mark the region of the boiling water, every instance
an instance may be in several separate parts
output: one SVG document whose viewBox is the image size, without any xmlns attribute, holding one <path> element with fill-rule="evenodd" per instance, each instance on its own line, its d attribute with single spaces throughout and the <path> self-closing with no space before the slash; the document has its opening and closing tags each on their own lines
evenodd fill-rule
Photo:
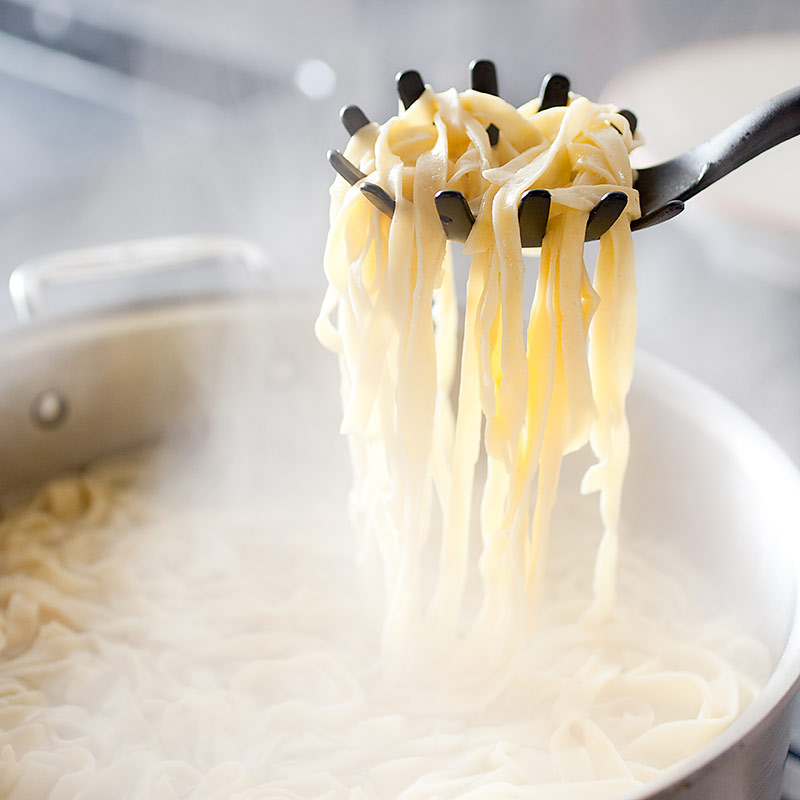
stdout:
<svg viewBox="0 0 800 800">
<path fill-rule="evenodd" d="M 768 654 L 727 620 L 694 620 L 688 568 L 668 552 L 639 551 L 632 536 L 622 550 L 619 606 L 606 625 L 590 627 L 580 621 L 589 601 L 597 525 L 577 507 L 556 522 L 542 616 L 530 648 L 513 665 L 493 663 L 491 652 L 471 662 L 429 660 L 423 670 L 388 670 L 380 655 L 381 604 L 353 560 L 351 534 L 343 526 L 306 520 L 302 510 L 259 501 L 231 503 L 191 489 L 191 480 L 169 495 L 149 485 L 150 463 L 142 456 L 110 461 L 53 483 L 8 513 L 0 526 L 0 796 L 14 800 L 228 798 L 424 799 L 437 798 L 615 798 L 689 755 L 726 727 L 750 701 L 770 672 Z"/>
</svg>

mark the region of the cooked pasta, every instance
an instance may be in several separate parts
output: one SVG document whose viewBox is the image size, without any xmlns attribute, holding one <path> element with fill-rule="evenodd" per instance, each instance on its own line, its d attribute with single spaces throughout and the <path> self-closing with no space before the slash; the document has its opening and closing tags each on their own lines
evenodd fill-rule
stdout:
<svg viewBox="0 0 800 800">
<path fill-rule="evenodd" d="M 145 459 L 120 458 L 50 483 L 28 502 L 10 511 L 0 523 L 0 794 L 6 800 L 179 800 L 397 800 L 534 798 L 544 800 L 613 798 L 689 755 L 726 727 L 751 700 L 770 670 L 765 650 L 722 619 L 704 625 L 693 621 L 687 568 L 663 569 L 667 555 L 623 547 L 620 598 L 604 624 L 585 627 L 574 620 L 590 597 L 592 557 L 582 546 L 590 521 L 571 508 L 556 523 L 560 533 L 545 575 L 548 587 L 540 615 L 537 642 L 503 683 L 466 691 L 432 674 L 430 681 L 413 688 L 384 676 L 379 627 L 357 588 L 346 530 L 295 530 L 288 521 L 307 519 L 299 510 L 257 501 L 234 510 L 205 491 L 187 501 L 166 499 L 146 486 L 153 471 Z"/>
<path fill-rule="evenodd" d="M 342 430 L 348 437 L 355 474 L 352 508 L 365 545 L 379 550 L 387 583 L 386 649 L 395 656 L 426 646 L 454 654 L 456 642 L 506 658 L 523 646 L 534 621 L 562 457 L 590 442 L 598 461 L 584 477 L 583 491 L 599 491 L 603 527 L 594 579 L 595 595 L 586 617 L 599 621 L 612 609 L 620 499 L 628 451 L 625 398 L 631 382 L 635 331 L 635 282 L 629 220 L 639 215 L 628 152 L 634 145 L 628 121 L 613 109 L 573 95 L 568 105 L 538 112 L 538 100 L 516 109 L 497 97 L 472 91 L 435 93 L 429 87 L 413 106 L 381 126 L 371 123 L 352 136 L 344 155 L 397 200 L 392 219 L 370 206 L 359 190 L 338 177 L 332 189 L 331 226 L 324 263 L 330 286 L 317 325 L 318 336 L 340 359 L 344 413 Z M 477 215 L 463 251 L 470 255 L 460 360 L 457 353 L 458 317 L 454 270 L 434 201 L 436 191 L 461 190 Z M 527 317 L 523 305 L 525 272 L 538 267 L 523 260 L 517 210 L 522 193 L 534 187 L 551 191 L 552 207 L 539 259 L 535 295 Z M 629 195 L 625 212 L 601 239 L 593 285 L 582 258 L 588 212 L 612 189 Z M 470 560 L 480 558 L 482 605 L 473 619 L 465 619 L 463 599 Z M 439 552 L 435 586 L 423 590 L 422 555 L 433 536 Z M 481 496 L 479 554 L 470 543 L 470 519 L 475 492 Z M 496 146 L 490 144 L 486 128 L 492 123 L 501 131 Z M 487 460 L 480 487 L 476 476 L 480 457 Z"/>
</svg>

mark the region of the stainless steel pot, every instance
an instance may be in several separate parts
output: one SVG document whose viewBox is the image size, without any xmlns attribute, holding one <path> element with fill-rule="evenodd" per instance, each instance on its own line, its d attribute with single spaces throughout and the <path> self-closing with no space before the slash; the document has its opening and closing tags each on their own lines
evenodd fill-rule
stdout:
<svg viewBox="0 0 800 800">
<path fill-rule="evenodd" d="M 335 360 L 317 344 L 312 330 L 319 297 L 255 290 L 245 293 L 176 298 L 50 320 L 39 319 L 6 335 L 0 345 L 0 498 L 38 484 L 62 470 L 147 442 L 193 450 L 207 479 L 234 492 L 258 490 L 300 511 L 311 525 L 345 524 L 344 508 L 349 476 L 345 447 L 337 434 L 340 414 Z M 799 558 L 800 478 L 791 463 L 763 433 L 721 398 L 684 376 L 642 355 L 630 401 L 632 452 L 623 513 L 626 527 L 655 538 L 670 537 L 707 576 L 713 610 L 729 610 L 769 645 L 777 666 L 758 700 L 723 734 L 702 751 L 627 799 L 777 800 L 788 743 L 790 706 L 800 672 Z M 13 276 L 14 301 L 25 317 L 41 318 L 40 297 L 50 281 L 84 279 L 104 266 L 140 281 L 143 268 L 151 272 L 192 262 L 258 259 L 235 243 L 196 239 L 144 243 L 28 265 Z"/>
</svg>

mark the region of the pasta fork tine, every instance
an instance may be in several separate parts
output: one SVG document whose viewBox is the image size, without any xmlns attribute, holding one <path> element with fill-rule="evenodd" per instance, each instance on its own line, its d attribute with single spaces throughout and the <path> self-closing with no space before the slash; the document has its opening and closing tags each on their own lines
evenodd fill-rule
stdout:
<svg viewBox="0 0 800 800">
<path fill-rule="evenodd" d="M 352 186 L 365 179 L 366 175 L 362 172 L 338 150 L 329 150 L 327 156 L 329 162 L 336 172 Z M 376 208 L 389 216 L 393 215 L 395 207 L 395 201 L 383 188 L 372 182 L 364 181 L 360 187 L 361 192 Z"/>
<path fill-rule="evenodd" d="M 328 161 L 337 173 L 351 185 L 355 185 L 359 181 L 364 179 L 367 176 L 362 172 L 338 150 L 329 150 L 327 154 Z"/>
<path fill-rule="evenodd" d="M 360 190 L 365 197 L 380 211 L 391 217 L 394 213 L 395 207 L 395 201 L 383 188 L 376 184 L 371 182 L 365 182 L 361 185 Z"/>
<path fill-rule="evenodd" d="M 566 106 L 568 102 L 570 83 L 569 79 L 564 75 L 557 73 L 549 73 L 543 80 L 540 91 L 540 102 L 539 111 L 543 111 L 558 106 Z"/>
<path fill-rule="evenodd" d="M 425 84 L 419 72 L 415 70 L 407 70 L 397 74 L 396 79 L 396 85 L 399 97 L 405 109 L 408 109 L 423 93 L 425 89 Z"/>
<path fill-rule="evenodd" d="M 488 94 L 495 96 L 499 96 L 498 82 L 496 68 L 493 62 L 486 59 L 472 61 L 470 65 L 470 85 L 473 90 Z M 492 122 L 486 129 L 490 144 L 492 147 L 496 146 L 499 140 L 499 130 Z"/>
<path fill-rule="evenodd" d="M 360 107 L 356 105 L 348 105 L 341 109 L 340 114 L 340 118 L 345 128 L 351 137 L 365 126 L 369 124 L 370 120 Z"/>
<path fill-rule="evenodd" d="M 547 225 L 551 201 L 551 194 L 545 189 L 534 189 L 525 192 L 520 200 L 518 214 L 520 229 L 521 247 L 541 247 L 543 241 Z"/>
<path fill-rule="evenodd" d="M 604 195 L 590 213 L 587 221 L 585 239 L 587 241 L 597 240 L 610 229 L 624 211 L 628 201 L 628 197 L 624 192 L 613 191 Z"/>
<path fill-rule="evenodd" d="M 465 242 L 468 237 L 475 220 L 467 201 L 465 197 L 461 192 L 452 190 L 444 190 L 437 193 L 434 198 L 437 211 L 447 238 L 457 242 Z"/>
<path fill-rule="evenodd" d="M 473 90 L 492 95 L 499 96 L 499 92 L 497 74 L 495 64 L 486 58 L 472 61 L 469 68 L 470 72 L 470 85 Z"/>
</svg>

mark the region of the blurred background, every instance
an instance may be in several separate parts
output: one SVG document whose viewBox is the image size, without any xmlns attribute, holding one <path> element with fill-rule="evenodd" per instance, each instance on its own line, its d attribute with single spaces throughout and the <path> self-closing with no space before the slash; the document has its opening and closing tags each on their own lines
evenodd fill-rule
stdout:
<svg viewBox="0 0 800 800">
<path fill-rule="evenodd" d="M 768 97 L 800 83 L 800 4 L 794 0 L 611 0 L 507 1 L 473 0 L 291 0 L 0 0 L 0 268 L 4 281 L 18 263 L 56 251 L 137 238 L 190 233 L 218 233 L 245 237 L 267 251 L 273 287 L 323 292 L 321 261 L 327 223 L 327 191 L 333 177 L 324 153 L 347 142 L 337 114 L 346 103 L 358 103 L 372 119 L 382 120 L 396 111 L 394 76 L 400 69 L 417 68 L 434 88 L 467 87 L 469 62 L 477 57 L 496 60 L 503 97 L 517 105 L 537 94 L 544 73 L 566 72 L 575 91 L 634 109 L 647 143 L 639 157 L 641 165 L 670 156 L 700 141 Z M 800 141 L 782 145 L 692 201 L 681 218 L 636 235 L 640 291 L 640 344 L 715 386 L 756 418 L 800 462 L 800 204 L 795 188 L 800 168 Z M 6 292 L 0 292 L 0 329 L 17 325 Z"/>
</svg>

